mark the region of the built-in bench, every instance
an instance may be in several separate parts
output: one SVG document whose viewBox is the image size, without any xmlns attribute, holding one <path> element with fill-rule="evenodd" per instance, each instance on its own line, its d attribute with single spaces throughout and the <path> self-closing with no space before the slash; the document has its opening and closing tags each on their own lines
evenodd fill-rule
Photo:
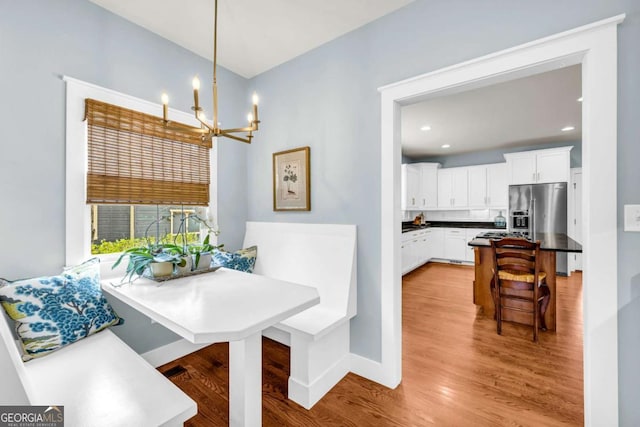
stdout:
<svg viewBox="0 0 640 427">
<path fill-rule="evenodd" d="M 76 342 L 46 356 L 26 362 L 22 361 L 20 348 L 13 333 L 13 320 L 0 308 L 0 332 L 3 344 L 0 349 L 0 397 L 5 396 L 10 404 L 64 406 L 65 426 L 180 426 L 197 413 L 197 404 L 109 330 L 105 330 Z"/>
<path fill-rule="evenodd" d="M 356 315 L 356 286 L 356 225 L 344 225 L 253 222 L 247 222 L 244 247 L 258 245 L 258 252 L 254 273 L 278 279 L 315 287 L 320 295 L 320 304 L 291 317 L 264 331 L 263 335 L 290 347 L 291 354 L 288 393 L 290 399 L 309 409 L 349 372 L 350 348 L 350 319 Z"/>
</svg>

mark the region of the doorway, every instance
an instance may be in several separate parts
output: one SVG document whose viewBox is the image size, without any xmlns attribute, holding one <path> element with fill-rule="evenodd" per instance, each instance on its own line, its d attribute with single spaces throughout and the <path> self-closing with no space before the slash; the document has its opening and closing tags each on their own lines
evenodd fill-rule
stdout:
<svg viewBox="0 0 640 427">
<path fill-rule="evenodd" d="M 421 97 L 440 95 L 446 92 L 479 87 L 575 64 L 583 64 L 583 182 L 590 190 L 583 195 L 584 240 L 585 252 L 583 257 L 584 271 L 584 347 L 585 421 L 587 425 L 618 424 L 617 287 L 589 286 L 589 283 L 617 283 L 617 210 L 616 206 L 617 82 L 617 26 L 625 17 L 621 15 L 615 17 L 470 61 L 390 85 L 381 88 L 381 249 L 381 302 L 382 360 L 380 366 L 383 383 L 391 387 L 398 386 L 402 377 L 401 283 L 399 239 L 400 229 L 400 132 L 399 128 L 400 106 Z"/>
</svg>

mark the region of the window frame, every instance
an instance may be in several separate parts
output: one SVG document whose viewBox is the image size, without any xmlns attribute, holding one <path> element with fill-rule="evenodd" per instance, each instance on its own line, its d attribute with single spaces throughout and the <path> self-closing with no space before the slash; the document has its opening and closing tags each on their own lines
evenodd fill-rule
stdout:
<svg viewBox="0 0 640 427">
<path fill-rule="evenodd" d="M 66 84 L 66 149 L 65 220 L 65 265 L 78 264 L 91 257 L 91 208 L 86 202 L 87 144 L 87 123 L 83 120 L 85 109 L 85 99 L 90 98 L 149 114 L 158 115 L 162 112 L 162 105 L 141 99 L 64 75 L 63 80 Z M 217 140 L 214 138 L 210 152 L 210 196 L 208 217 L 214 227 L 217 223 Z M 169 115 L 176 121 L 195 126 L 200 126 L 194 116 L 178 110 L 170 109 Z M 117 259 L 119 253 L 98 255 L 103 264 L 110 264 Z M 215 234 L 212 243 L 217 244 Z"/>
</svg>

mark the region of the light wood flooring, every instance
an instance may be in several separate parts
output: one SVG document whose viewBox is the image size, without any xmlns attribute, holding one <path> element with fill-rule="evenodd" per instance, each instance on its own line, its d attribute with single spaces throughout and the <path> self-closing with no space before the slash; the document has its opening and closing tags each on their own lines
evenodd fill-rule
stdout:
<svg viewBox="0 0 640 427">
<path fill-rule="evenodd" d="M 289 352 L 288 348 L 265 338 L 263 342 L 263 426 L 482 426 L 554 426 L 583 424 L 582 333 L 582 295 L 581 274 L 575 274 L 570 278 L 558 278 L 557 304 L 557 333 L 541 332 L 538 344 L 532 343 L 530 327 L 505 323 L 502 336 L 496 335 L 495 322 L 477 313 L 472 301 L 473 267 L 428 264 L 403 277 L 403 381 L 397 389 L 391 390 L 353 374 L 348 375 L 309 411 L 286 399 Z M 228 344 L 215 344 L 158 368 L 162 372 L 173 371 L 169 378 L 198 403 L 199 412 L 186 426 L 228 426 Z"/>
</svg>

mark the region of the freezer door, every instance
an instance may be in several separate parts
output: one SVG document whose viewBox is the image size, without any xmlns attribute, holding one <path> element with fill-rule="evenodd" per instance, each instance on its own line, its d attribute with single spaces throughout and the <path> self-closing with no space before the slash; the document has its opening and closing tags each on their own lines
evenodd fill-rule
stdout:
<svg viewBox="0 0 640 427">
<path fill-rule="evenodd" d="M 567 183 L 555 183 L 551 184 L 537 184 L 532 186 L 533 210 L 534 208 L 533 221 L 533 229 L 534 233 L 562 233 L 566 234 L 567 230 Z"/>
<path fill-rule="evenodd" d="M 533 217 L 533 225 L 534 233 L 567 233 L 567 183 L 555 183 L 551 184 L 539 184 L 533 185 L 532 193 L 534 214 Z M 556 266 L 557 274 L 565 276 L 568 275 L 568 267 L 567 254 L 562 252 L 557 252 Z"/>
</svg>

